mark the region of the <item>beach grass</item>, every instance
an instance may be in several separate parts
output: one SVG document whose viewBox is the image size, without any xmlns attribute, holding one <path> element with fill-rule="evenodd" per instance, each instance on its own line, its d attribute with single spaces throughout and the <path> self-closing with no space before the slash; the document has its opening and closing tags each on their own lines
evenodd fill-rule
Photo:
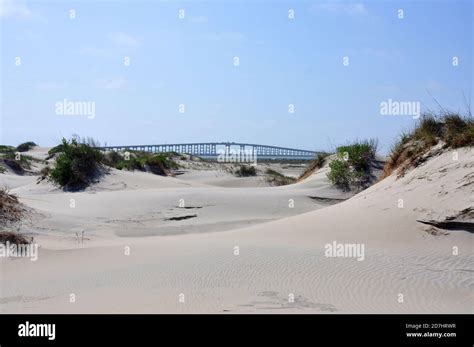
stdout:
<svg viewBox="0 0 474 347">
<path fill-rule="evenodd" d="M 0 228 L 2 229 L 20 221 L 24 215 L 24 211 L 16 195 L 10 193 L 8 189 L 3 186 L 0 190 Z"/>
<path fill-rule="evenodd" d="M 463 116 L 457 113 L 445 112 L 439 115 L 429 114 L 423 115 L 412 131 L 402 133 L 392 147 L 386 164 L 383 171 L 382 179 L 391 175 L 394 171 L 398 170 L 398 176 L 403 176 L 408 169 L 417 165 L 423 161 L 423 157 L 430 149 L 436 145 L 441 144 L 443 148 L 449 148 L 454 149 L 469 146 L 474 146 L 474 120 L 471 115 Z"/>
<path fill-rule="evenodd" d="M 296 179 L 292 177 L 286 176 L 279 172 L 275 170 L 271 169 L 267 169 L 265 172 L 266 176 L 266 181 L 272 185 L 277 186 L 279 186 L 288 185 L 296 182 Z"/>
<path fill-rule="evenodd" d="M 298 179 L 298 180 L 302 180 L 308 177 L 314 172 L 322 168 L 326 162 L 327 158 L 330 154 L 331 153 L 318 153 L 314 160 L 312 161 Z"/>
</svg>

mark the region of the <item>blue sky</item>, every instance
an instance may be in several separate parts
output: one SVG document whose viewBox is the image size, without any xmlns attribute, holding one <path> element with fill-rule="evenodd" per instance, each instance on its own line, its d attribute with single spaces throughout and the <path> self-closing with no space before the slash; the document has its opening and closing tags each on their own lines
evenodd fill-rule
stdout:
<svg viewBox="0 0 474 347">
<path fill-rule="evenodd" d="M 15 145 L 30 139 L 44 146 L 51 146 L 72 135 L 90 136 L 110 145 L 227 141 L 256 143 L 316 150 L 328 150 L 358 138 L 378 137 L 383 152 L 387 150 L 401 131 L 412 127 L 415 121 L 411 116 L 380 115 L 380 103 L 389 99 L 401 101 L 420 102 L 422 109 L 437 108 L 432 96 L 447 109 L 465 110 L 464 94 L 468 101 L 472 99 L 473 5 L 467 1 L 371 1 L 365 2 L 327 1 L 195 1 L 191 2 L 125 1 L 35 1 L 25 2 L 1 0 L 1 143 Z M 95 118 L 55 114 L 55 103 L 63 100 L 95 102 Z M 459 66 L 453 66 L 452 57 L 459 57 Z M 295 113 L 288 113 L 288 104 L 294 104 Z M 294 9 L 294 19 L 287 18 L 289 9 Z M 404 19 L 398 19 L 398 9 L 403 9 Z M 179 104 L 185 104 L 185 113 L 179 113 Z M 76 18 L 70 19 L 70 9 L 75 9 Z M 130 66 L 124 65 L 124 57 L 130 57 Z M 21 57 L 21 65 L 15 65 L 15 57 Z M 179 9 L 184 9 L 184 19 L 179 18 Z M 349 57 L 349 65 L 344 66 L 343 57 Z M 234 56 L 239 58 L 239 66 L 234 66 Z"/>
</svg>

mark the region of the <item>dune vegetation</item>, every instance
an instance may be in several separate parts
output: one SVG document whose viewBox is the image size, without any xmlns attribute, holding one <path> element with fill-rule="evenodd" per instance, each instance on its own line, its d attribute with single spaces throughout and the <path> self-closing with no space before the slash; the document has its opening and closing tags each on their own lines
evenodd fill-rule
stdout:
<svg viewBox="0 0 474 347">
<path fill-rule="evenodd" d="M 3 145 L 0 146 L 0 173 L 6 172 L 5 168 L 7 167 L 17 174 L 22 175 L 31 168 L 32 161 L 37 161 L 36 159 L 30 156 L 20 153 L 33 148 L 28 144 L 33 144 L 33 142 L 28 142 L 15 147 Z M 29 149 L 25 149 L 28 147 Z"/>
<path fill-rule="evenodd" d="M 26 214 L 25 209 L 23 208 L 16 195 L 12 194 L 5 188 L 0 188 L 0 243 L 4 244 L 7 242 L 14 244 L 25 244 L 31 242 L 23 236 L 16 232 L 11 231 L 11 229 L 20 223 Z"/>
<path fill-rule="evenodd" d="M 155 174 L 166 176 L 170 174 L 170 170 L 178 169 L 179 165 L 173 159 L 180 155 L 176 153 L 161 153 L 157 154 L 140 151 L 129 151 L 126 153 L 122 153 L 113 151 L 105 154 L 104 161 L 105 165 L 121 170 L 127 170 L 131 171 L 135 170 L 144 171 L 148 171 Z"/>
<path fill-rule="evenodd" d="M 16 195 L 10 193 L 6 188 L 2 187 L 0 190 L 0 228 L 2 228 L 16 222 L 20 221 L 24 213 L 20 203 Z"/>
<path fill-rule="evenodd" d="M 22 245 L 31 243 L 31 240 L 29 240 L 18 232 L 6 231 L 0 231 L 0 244 L 8 244 L 6 243 L 13 244 Z"/>
<path fill-rule="evenodd" d="M 440 144 L 442 148 L 449 148 L 454 149 L 469 146 L 474 146 L 474 120 L 471 115 L 465 116 L 455 113 L 446 112 L 438 116 L 431 114 L 426 114 L 422 116 L 420 120 L 412 131 L 402 133 L 397 142 L 393 145 L 387 162 L 384 168 L 384 172 L 382 178 L 389 176 L 396 170 L 399 177 L 403 176 L 408 169 L 417 166 L 426 159 L 425 154 L 436 145 Z"/>
<path fill-rule="evenodd" d="M 363 189 L 370 185 L 372 177 L 372 165 L 376 158 L 376 154 L 378 145 L 377 140 L 371 139 L 370 140 L 354 141 L 356 142 L 336 148 L 336 158 L 329 163 L 330 172 L 326 175 L 332 183 L 338 187 L 345 190 L 356 189 Z"/>
<path fill-rule="evenodd" d="M 16 149 L 17 152 L 25 152 L 31 150 L 32 148 L 37 146 L 37 144 L 31 141 L 29 141 L 24 143 L 23 143 L 17 146 Z"/>
<path fill-rule="evenodd" d="M 83 189 L 103 173 L 102 167 L 103 155 L 99 150 L 92 147 L 85 143 L 80 143 L 75 137 L 69 141 L 64 138 L 60 147 L 55 147 L 56 155 L 54 167 L 48 172 L 48 178 L 54 183 L 66 190 L 72 190 Z"/>
<path fill-rule="evenodd" d="M 241 165 L 239 168 L 234 171 L 234 174 L 239 177 L 245 177 L 256 176 L 257 174 L 255 166 L 247 165 Z"/>
<path fill-rule="evenodd" d="M 286 176 L 279 172 L 275 170 L 271 169 L 267 169 L 265 172 L 266 176 L 266 181 L 272 185 L 277 186 L 279 186 L 291 184 L 296 182 L 296 179 L 292 177 Z"/>
<path fill-rule="evenodd" d="M 116 152 L 103 152 L 99 149 L 96 141 L 90 139 L 82 140 L 78 137 L 75 137 L 70 140 L 63 139 L 61 144 L 52 148 L 48 153 L 50 159 L 55 157 L 55 162 L 52 168 L 47 167 L 42 170 L 41 175 L 66 190 L 78 190 L 83 189 L 107 173 L 110 168 L 133 171 L 134 170 L 144 171 L 159 175 L 166 176 L 170 174 L 170 170 L 177 169 L 179 166 L 173 159 L 176 154 L 170 153 L 163 153 L 157 154 L 138 151 Z"/>
<path fill-rule="evenodd" d="M 326 163 L 327 157 L 331 154 L 329 153 L 321 152 L 323 153 L 318 153 L 314 160 L 309 164 L 305 170 L 300 176 L 298 179 L 298 181 L 302 180 L 308 177 L 317 170 L 321 169 L 324 165 Z"/>
</svg>

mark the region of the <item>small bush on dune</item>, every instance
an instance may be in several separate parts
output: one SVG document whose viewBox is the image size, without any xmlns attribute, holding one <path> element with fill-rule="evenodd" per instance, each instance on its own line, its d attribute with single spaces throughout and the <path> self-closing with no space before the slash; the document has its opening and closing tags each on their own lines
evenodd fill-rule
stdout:
<svg viewBox="0 0 474 347">
<path fill-rule="evenodd" d="M 55 165 L 49 173 L 49 177 L 53 182 L 66 189 L 71 190 L 80 189 L 84 188 L 91 183 L 91 181 L 99 175 L 102 161 L 103 155 L 100 151 L 83 143 L 78 143 L 75 138 L 70 141 L 63 139 L 60 152 L 58 151 L 59 155 L 56 159 Z"/>
<path fill-rule="evenodd" d="M 145 171 L 143 160 L 141 160 L 138 158 L 132 157 L 128 160 L 123 160 L 116 164 L 114 167 L 120 170 L 125 170 L 132 171 L 136 170 L 141 171 Z"/>
<path fill-rule="evenodd" d="M 353 179 L 352 175 L 352 171 L 348 162 L 341 158 L 337 158 L 329 163 L 330 172 L 326 175 L 332 183 L 337 186 L 346 190 L 350 189 L 350 185 Z"/>
<path fill-rule="evenodd" d="M 155 174 L 160 175 L 166 176 L 168 167 L 167 166 L 167 159 L 165 156 L 161 155 L 156 155 L 154 156 L 146 157 L 145 163 L 151 172 Z"/>
<path fill-rule="evenodd" d="M 172 159 L 173 153 L 167 153 L 153 154 L 145 152 L 131 152 L 128 159 L 114 151 L 106 156 L 106 164 L 120 170 L 127 170 L 131 171 L 135 170 L 144 171 L 148 170 L 152 173 L 165 176 L 168 175 L 168 170 L 179 168 L 178 164 Z"/>
<path fill-rule="evenodd" d="M 355 186 L 358 189 L 365 187 L 369 183 L 372 172 L 372 164 L 375 159 L 378 145 L 377 140 L 369 139 L 371 140 L 357 141 L 352 144 L 338 147 L 336 150 L 337 158 L 330 162 L 329 165 L 330 170 L 327 176 L 333 184 L 345 190 L 348 190 Z"/>
<path fill-rule="evenodd" d="M 21 144 L 16 147 L 16 151 L 20 152 L 24 152 L 28 151 L 34 147 L 38 145 L 37 144 L 33 142 L 29 141 Z"/>
<path fill-rule="evenodd" d="M 234 172 L 236 176 L 241 177 L 245 177 L 256 176 L 257 173 L 255 168 L 254 166 L 242 165 Z"/>
<path fill-rule="evenodd" d="M 337 147 L 336 153 L 344 157 L 346 157 L 350 164 L 357 172 L 369 170 L 371 162 L 375 157 L 378 145 L 376 140 L 370 139 L 371 140 L 357 141 L 353 144 Z"/>
<path fill-rule="evenodd" d="M 149 157 L 152 158 L 156 158 L 153 160 L 157 160 L 161 161 L 165 169 L 169 170 L 172 169 L 178 169 L 179 165 L 171 158 L 176 157 L 179 155 L 176 153 L 172 152 L 170 153 L 162 153 L 158 154 L 153 157 Z"/>
<path fill-rule="evenodd" d="M 126 155 L 124 153 L 116 152 L 110 152 L 105 155 L 104 162 L 106 165 L 115 168 L 119 170 L 124 170 L 135 171 L 133 170 L 145 171 L 145 161 L 147 154 L 143 152 L 127 152 L 130 154 Z"/>
</svg>

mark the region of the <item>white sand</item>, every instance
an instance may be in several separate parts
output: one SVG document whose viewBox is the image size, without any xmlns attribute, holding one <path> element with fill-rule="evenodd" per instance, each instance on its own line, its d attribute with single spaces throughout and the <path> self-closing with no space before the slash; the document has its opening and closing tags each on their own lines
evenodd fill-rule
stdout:
<svg viewBox="0 0 474 347">
<path fill-rule="evenodd" d="M 44 183 L 22 182 L 11 175 L 0 175 L 1 184 L 16 184 L 13 190 L 23 202 L 37 211 L 35 223 L 29 229 L 41 246 L 38 262 L 27 259 L 4 259 L 0 261 L 0 313 L 102 312 L 211 313 L 225 312 L 286 313 L 290 312 L 311 313 L 474 313 L 473 234 L 463 231 L 449 231 L 447 235 L 431 235 L 428 226 L 418 223 L 416 219 L 441 219 L 473 205 L 474 154 L 472 150 L 459 150 L 459 160 L 453 161 L 451 151 L 435 157 L 397 181 L 393 175 L 343 203 L 331 206 L 307 197 L 312 196 L 347 198 L 331 187 L 321 172 L 295 185 L 280 187 L 219 187 L 223 177 L 214 186 L 204 184 L 211 177 L 161 177 L 144 174 L 114 172 L 99 185 L 80 193 L 63 193 Z M 365 259 L 325 257 L 325 245 L 334 241 L 365 245 Z M 85 230 L 85 244 L 76 244 L 74 232 Z M 179 221 L 168 221 L 164 219 L 194 214 L 198 217 Z M 179 199 L 184 199 L 186 207 L 203 207 L 187 209 L 178 208 Z M 76 208 L 69 208 L 70 198 L 75 199 Z M 75 294 L 76 303 L 69 302 L 71 292 Z M 294 199 L 294 209 L 288 206 L 288 199 Z M 124 255 L 124 247 L 130 247 L 130 255 Z M 459 247 L 459 255 L 453 255 L 453 247 Z M 185 302 L 179 303 L 179 294 L 184 294 Z M 399 199 L 403 199 L 403 208 L 398 207 Z M 399 294 L 403 294 L 403 303 L 398 302 Z M 288 300 L 292 293 L 295 298 L 294 303 Z M 237 245 L 240 255 L 233 254 Z"/>
</svg>

